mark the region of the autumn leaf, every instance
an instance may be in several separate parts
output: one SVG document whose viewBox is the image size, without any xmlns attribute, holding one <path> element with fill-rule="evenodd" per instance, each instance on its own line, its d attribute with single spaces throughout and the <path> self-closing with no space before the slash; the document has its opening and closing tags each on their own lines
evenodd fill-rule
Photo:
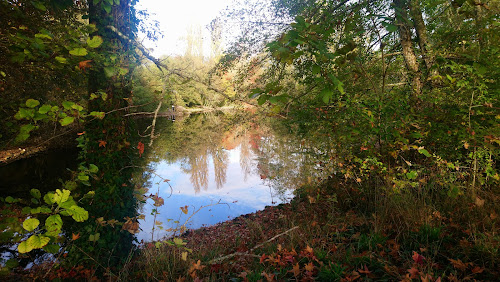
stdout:
<svg viewBox="0 0 500 282">
<path fill-rule="evenodd" d="M 475 205 L 479 207 L 482 207 L 484 205 L 485 201 L 485 200 L 478 197 L 476 197 L 475 201 Z"/>
<path fill-rule="evenodd" d="M 485 268 L 482 268 L 478 266 L 475 267 L 470 271 L 475 274 L 480 273 L 482 273 L 483 272 Z"/>
<path fill-rule="evenodd" d="M 358 269 L 358 272 L 364 274 L 370 274 L 371 272 L 367 267 L 365 264 L 363 269 Z"/>
<path fill-rule="evenodd" d="M 194 278 L 196 275 L 196 270 L 200 270 L 200 271 L 206 266 L 201 265 L 201 261 L 199 260 L 198 259 L 197 263 L 193 263 L 188 272 L 189 272 L 189 275 Z"/>
<path fill-rule="evenodd" d="M 453 259 L 449 259 L 449 260 L 452 264 L 454 268 L 459 269 L 457 270 L 465 271 L 470 263 L 465 263 L 463 262 L 459 259 L 455 260 Z"/>
<path fill-rule="evenodd" d="M 314 270 L 314 266 L 312 262 L 309 262 L 309 263 L 305 265 L 305 270 L 311 272 Z"/>
<path fill-rule="evenodd" d="M 308 199 L 310 204 L 316 203 L 316 198 L 312 197 L 308 195 Z"/>
<path fill-rule="evenodd" d="M 73 233 L 72 234 L 72 240 L 74 241 L 80 238 L 80 234 L 78 232 L 77 234 Z"/>
<path fill-rule="evenodd" d="M 267 255 L 263 254 L 262 255 L 260 258 L 260 262 L 261 264 L 265 262 L 268 257 Z"/>
<path fill-rule="evenodd" d="M 85 71 L 86 69 L 91 67 L 90 62 L 92 62 L 92 60 L 87 60 L 79 62 L 79 66 L 78 64 L 79 69 Z"/>
<path fill-rule="evenodd" d="M 188 212 L 188 206 L 187 205 L 183 207 L 180 207 L 180 208 L 184 214 L 187 214 Z"/>
<path fill-rule="evenodd" d="M 103 140 L 100 140 L 98 141 L 99 147 L 106 147 L 107 143 L 107 142 Z"/>
<path fill-rule="evenodd" d="M 137 148 L 139 151 L 139 156 L 142 157 L 142 155 L 144 152 L 144 144 L 141 142 L 139 142 Z"/>
<path fill-rule="evenodd" d="M 415 267 L 413 267 L 409 269 L 408 270 L 409 274 L 410 272 L 410 278 L 412 279 L 417 278 L 418 273 L 419 275 L 419 270 Z"/>
<path fill-rule="evenodd" d="M 153 198 L 154 202 L 154 206 L 159 207 L 164 205 L 164 199 L 162 197 L 158 197 L 156 194 Z"/>
<path fill-rule="evenodd" d="M 417 253 L 418 252 L 413 251 L 413 254 L 412 259 L 413 259 L 415 263 L 422 265 L 423 265 L 423 261 L 425 260 L 425 257 Z"/>
<path fill-rule="evenodd" d="M 300 273 L 300 268 L 299 263 L 296 263 L 295 267 L 294 265 L 292 269 L 293 270 L 287 271 L 292 273 L 293 273 L 293 274 L 296 278 Z"/>
<path fill-rule="evenodd" d="M 307 247 L 306 246 L 305 251 L 311 254 L 313 254 L 313 250 L 308 244 Z"/>
<path fill-rule="evenodd" d="M 133 221 L 133 219 L 126 217 L 127 221 L 123 224 L 122 229 L 123 230 L 125 230 L 132 234 L 140 233 L 139 232 L 139 225 L 137 221 Z"/>
<path fill-rule="evenodd" d="M 274 281 L 274 276 L 276 275 L 272 274 L 267 274 L 266 272 L 262 272 L 261 275 L 265 277 L 268 282 L 273 281 Z"/>
</svg>

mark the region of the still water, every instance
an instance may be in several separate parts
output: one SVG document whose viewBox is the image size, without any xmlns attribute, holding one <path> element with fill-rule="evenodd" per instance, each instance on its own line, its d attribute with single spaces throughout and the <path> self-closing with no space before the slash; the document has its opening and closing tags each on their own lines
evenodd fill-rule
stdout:
<svg viewBox="0 0 500 282">
<path fill-rule="evenodd" d="M 126 167 L 134 168 L 127 185 L 121 181 L 115 186 L 105 186 L 100 195 L 106 196 L 109 188 L 122 191 L 126 187 L 133 187 L 127 191 L 135 196 L 120 195 L 116 198 L 95 198 L 90 201 L 126 215 L 105 218 L 106 221 L 138 221 L 140 226 L 123 224 L 123 228 L 100 224 L 97 219 L 108 214 L 103 210 L 97 209 L 85 223 L 65 221 L 61 235 L 81 234 L 82 239 L 69 244 L 78 243 L 96 253 L 94 257 L 102 257 L 104 261 L 109 261 L 108 257 L 121 258 L 128 254 L 134 237 L 129 233 L 134 233 L 137 242 L 146 242 L 178 235 L 189 229 L 212 225 L 288 201 L 293 197 L 293 192 L 296 188 L 316 182 L 335 173 L 334 168 L 324 167 L 336 146 L 327 142 L 320 142 L 318 138 L 303 139 L 293 130 L 277 120 L 244 113 L 222 113 L 193 115 L 172 121 L 161 117 L 156 122 L 155 137 L 152 141 L 147 135 L 151 130 L 151 120 L 143 119 L 138 120 L 139 137 L 130 141 L 131 149 L 137 150 L 135 144 L 143 143 L 144 151 L 131 157 Z M 0 196 L 5 197 L 9 195 L 30 200 L 29 189 L 36 188 L 43 192 L 56 190 L 79 164 L 76 151 L 46 154 L 0 167 L 3 185 L 0 190 Z M 105 246 L 122 239 L 125 253 L 110 253 L 116 249 L 107 250 Z M 100 175 L 118 175 L 124 168 L 116 167 L 114 173 L 101 166 Z M 17 247 L 19 240 L 14 242 L 2 241 L 3 248 L 14 251 Z M 38 254 L 19 257 L 27 263 L 37 260 Z M 124 204 L 124 197 L 137 200 L 137 204 Z M 5 261 L 16 252 L 10 252 Z M 59 244 L 62 250 L 66 245 Z M 22 240 L 31 234 L 25 234 Z M 99 187 L 88 187 L 93 190 Z"/>
<path fill-rule="evenodd" d="M 144 173 L 149 176 L 146 195 L 157 195 L 164 200 L 163 206 L 154 206 L 155 201 L 150 197 L 142 207 L 141 212 L 145 218 L 139 220 L 141 230 L 137 235 L 138 240 L 148 241 L 155 240 L 189 229 L 193 229 L 218 223 L 246 214 L 261 210 L 266 207 L 289 201 L 293 195 L 290 189 L 273 189 L 271 179 L 267 176 L 258 157 L 269 141 L 273 139 L 269 130 L 247 120 L 239 120 L 229 125 L 223 116 L 201 115 L 180 121 L 178 120 L 170 124 L 164 122 L 159 125 L 163 131 L 153 144 L 157 144 L 150 156 L 153 160 L 148 165 L 149 169 Z M 186 136 L 183 140 L 175 140 L 175 136 Z M 170 149 L 162 150 L 162 145 L 178 149 Z"/>
</svg>

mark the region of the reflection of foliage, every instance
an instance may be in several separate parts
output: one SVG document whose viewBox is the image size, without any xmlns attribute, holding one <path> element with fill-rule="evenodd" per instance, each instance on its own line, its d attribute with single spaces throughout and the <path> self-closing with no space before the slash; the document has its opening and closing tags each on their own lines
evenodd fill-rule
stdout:
<svg viewBox="0 0 500 282">
<path fill-rule="evenodd" d="M 219 189 L 225 184 L 226 180 L 227 174 L 226 175 L 229 160 L 228 159 L 229 157 L 227 151 L 226 151 L 222 148 L 217 148 L 217 150 L 213 152 L 212 153 L 212 157 L 214 169 L 215 178 L 217 189 Z"/>
<path fill-rule="evenodd" d="M 208 152 L 207 151 L 203 152 L 199 152 L 198 151 L 199 155 L 191 156 L 186 157 L 188 158 L 187 163 L 188 167 L 183 167 L 183 171 L 191 175 L 190 180 L 193 185 L 196 192 L 199 192 L 201 188 L 207 189 L 208 187 L 209 174 L 208 173 Z"/>
</svg>

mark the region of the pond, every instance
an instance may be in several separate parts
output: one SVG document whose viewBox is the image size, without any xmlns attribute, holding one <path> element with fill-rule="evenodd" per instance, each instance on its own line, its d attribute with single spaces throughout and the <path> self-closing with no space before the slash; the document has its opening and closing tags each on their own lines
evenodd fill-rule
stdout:
<svg viewBox="0 0 500 282">
<path fill-rule="evenodd" d="M 107 177 L 115 178 L 124 167 L 133 168 L 126 183 L 119 179 L 118 186 L 112 189 L 119 199 L 106 196 L 110 186 L 93 187 L 102 198 L 91 200 L 90 219 L 83 225 L 73 222 L 64 223 L 63 233 L 84 236 L 84 241 L 74 241 L 70 244 L 83 242 L 78 248 L 88 248 L 87 252 L 101 250 L 108 256 L 123 259 L 124 255 L 131 250 L 131 241 L 147 242 L 179 235 L 187 230 L 215 224 L 274 205 L 290 201 L 296 188 L 318 181 L 334 173 L 333 169 L 322 166 L 322 160 L 332 149 L 324 141 L 315 144 L 315 140 L 303 140 L 287 126 L 272 118 L 261 117 L 250 113 L 215 113 L 193 115 L 171 121 L 165 118 L 157 118 L 155 129 L 155 137 L 150 144 L 150 137 L 139 137 L 131 142 L 144 144 L 144 151 L 119 168 L 112 163 L 118 162 L 115 158 L 102 164 L 97 178 Z M 1 196 L 29 197 L 29 189 L 36 188 L 43 192 L 58 189 L 67 177 L 66 173 L 78 167 L 77 152 L 72 151 L 46 153 L 27 160 L 16 162 L 0 168 L 2 177 Z M 146 136 L 151 124 L 151 119 L 137 119 L 139 135 Z M 124 252 L 113 254 L 104 250 L 109 243 L 119 240 Z M 122 224 L 123 228 L 116 228 L 113 222 L 123 219 L 129 223 Z M 17 245 L 9 243 L 2 248 L 14 250 Z M 56 250 L 66 246 L 55 242 Z M 130 190 L 119 187 L 129 186 L 134 189 Z M 116 189 L 123 190 L 120 194 L 116 194 Z M 103 207 L 107 207 L 110 211 L 102 211 Z M 99 145 L 98 150 L 105 150 Z"/>
<path fill-rule="evenodd" d="M 145 241 L 157 240 L 180 231 L 211 225 L 263 209 L 267 206 L 276 205 L 290 200 L 293 196 L 291 189 L 274 189 L 272 183 L 263 170 L 261 152 L 274 139 L 270 129 L 249 121 L 248 117 L 237 120 L 229 120 L 222 115 L 210 115 L 192 116 L 183 120 L 178 119 L 174 122 L 164 121 L 159 123 L 160 135 L 153 143 L 153 151 L 148 156 L 151 160 L 145 173 L 148 177 L 147 193 L 157 195 L 164 200 L 164 204 L 158 207 L 150 197 L 141 209 L 144 219 L 139 219 L 141 231 L 137 235 L 137 239 Z"/>
</svg>

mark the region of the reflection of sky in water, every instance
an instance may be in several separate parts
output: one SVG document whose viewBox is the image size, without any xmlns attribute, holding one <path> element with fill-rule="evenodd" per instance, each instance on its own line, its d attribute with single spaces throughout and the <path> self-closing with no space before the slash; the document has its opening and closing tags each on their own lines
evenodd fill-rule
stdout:
<svg viewBox="0 0 500 282">
<path fill-rule="evenodd" d="M 198 194 L 190 181 L 190 174 L 183 172 L 180 161 L 170 164 L 163 161 L 157 164 L 155 172 L 163 178 L 169 179 L 173 190 L 172 196 L 168 198 L 171 192 L 170 186 L 157 178 L 153 179 L 153 184 L 148 193 L 156 194 L 158 187 L 155 183 L 160 182 L 159 196 L 165 199 L 165 204 L 158 208 L 159 214 L 155 220 L 162 222 L 165 229 L 180 226 L 197 210 L 201 207 L 219 202 L 224 203 L 204 208 L 194 215 L 185 226 L 190 229 L 211 225 L 249 213 L 264 209 L 267 205 L 275 205 L 283 202 L 283 196 L 279 197 L 270 187 L 266 186 L 264 182 L 256 172 L 256 163 L 252 162 L 250 174 L 245 177 L 244 171 L 240 166 L 240 156 L 241 146 L 227 152 L 229 156 L 227 166 L 226 183 L 218 190 L 215 178 L 212 157 L 209 158 L 209 175 L 208 186 L 206 190 L 202 186 Z M 142 231 L 137 236 L 138 240 L 151 240 L 151 233 L 153 225 L 153 216 L 151 212 L 153 208 L 153 201 L 149 198 L 142 211 L 146 216 L 146 220 L 139 220 Z M 156 228 L 154 239 L 156 240 L 168 235 L 166 231 Z M 187 215 L 183 213 L 179 207 L 189 206 Z M 179 220 L 180 224 L 172 223 Z M 290 198 L 291 194 L 284 196 Z M 168 218 L 173 220 L 168 222 Z"/>
</svg>

